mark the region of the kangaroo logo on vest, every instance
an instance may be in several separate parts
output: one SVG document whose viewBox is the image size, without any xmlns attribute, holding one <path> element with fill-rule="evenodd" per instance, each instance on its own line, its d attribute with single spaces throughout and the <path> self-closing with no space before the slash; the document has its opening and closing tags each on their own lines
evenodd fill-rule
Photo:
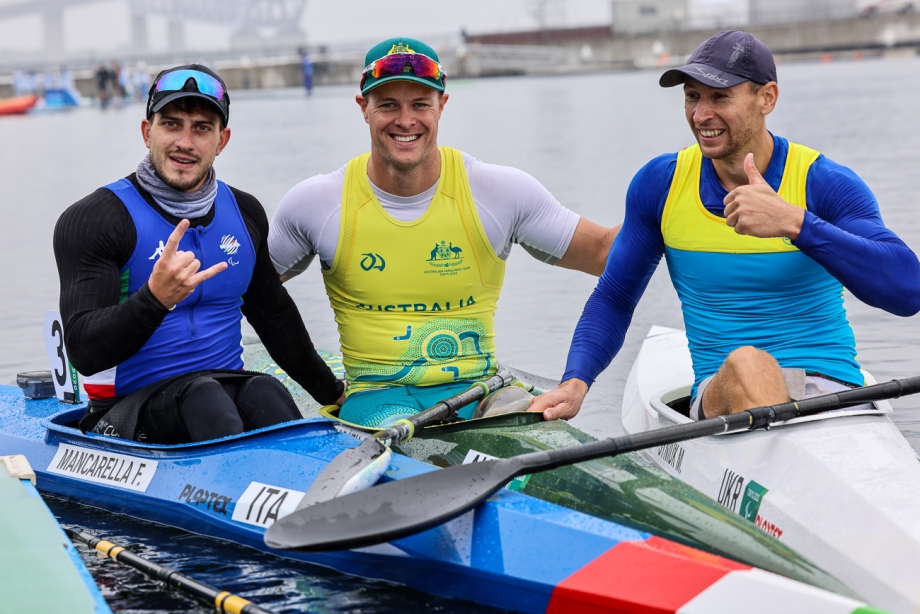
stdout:
<svg viewBox="0 0 920 614">
<path fill-rule="evenodd" d="M 469 270 L 469 266 L 462 267 L 464 260 L 462 247 L 454 246 L 453 241 L 447 242 L 443 240 L 436 243 L 430 253 L 430 257 L 426 260 L 431 270 L 426 270 L 425 273 L 437 273 L 442 276 L 449 275 L 456 275 L 459 270 Z"/>
<path fill-rule="evenodd" d="M 147 260 L 154 260 L 160 256 L 161 256 L 165 249 L 165 243 L 160 239 L 158 247 L 154 251 L 152 255 Z"/>
<path fill-rule="evenodd" d="M 359 264 L 364 271 L 370 271 L 375 269 L 381 271 L 385 270 L 386 263 L 384 258 L 380 254 L 370 253 L 364 253 L 362 259 Z"/>
</svg>

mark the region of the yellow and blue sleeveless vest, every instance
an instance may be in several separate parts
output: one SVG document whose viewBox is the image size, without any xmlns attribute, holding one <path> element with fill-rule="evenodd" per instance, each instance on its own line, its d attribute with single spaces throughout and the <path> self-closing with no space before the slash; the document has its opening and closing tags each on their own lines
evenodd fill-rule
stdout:
<svg viewBox="0 0 920 614">
<path fill-rule="evenodd" d="M 692 394 L 703 379 L 715 373 L 732 350 L 748 344 L 771 353 L 782 367 L 799 368 L 856 384 L 864 382 L 856 359 L 855 339 L 843 305 L 843 285 L 812 259 L 802 253 L 786 238 L 758 238 L 738 234 L 719 217 L 707 210 L 700 198 L 701 151 L 698 144 L 679 152 L 673 179 L 660 222 L 671 280 L 680 298 L 695 376 Z M 777 193 L 789 203 L 806 209 L 806 182 L 808 171 L 820 153 L 790 142 L 781 184 Z"/>
<path fill-rule="evenodd" d="M 441 170 L 437 190 L 426 212 L 413 222 L 400 222 L 388 214 L 375 196 L 367 176 L 368 153 L 350 161 L 345 170 L 340 231 L 332 268 L 323 271 L 326 290 L 337 322 L 348 383 L 348 393 L 401 385 L 432 385 L 483 378 L 495 373 L 494 315 L 503 280 L 505 264 L 493 251 L 476 211 L 460 151 L 441 146 Z"/>
</svg>

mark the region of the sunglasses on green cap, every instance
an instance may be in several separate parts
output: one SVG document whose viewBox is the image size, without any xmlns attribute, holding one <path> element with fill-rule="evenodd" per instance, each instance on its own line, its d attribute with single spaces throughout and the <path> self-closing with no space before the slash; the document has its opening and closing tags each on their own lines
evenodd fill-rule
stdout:
<svg viewBox="0 0 920 614">
<path fill-rule="evenodd" d="M 438 60 L 437 54 L 427 45 L 414 39 L 393 38 L 378 44 L 369 51 L 366 57 L 366 66 L 362 72 L 360 87 L 362 94 L 384 83 L 394 80 L 414 81 L 440 91 L 444 91 L 446 75 Z"/>
</svg>

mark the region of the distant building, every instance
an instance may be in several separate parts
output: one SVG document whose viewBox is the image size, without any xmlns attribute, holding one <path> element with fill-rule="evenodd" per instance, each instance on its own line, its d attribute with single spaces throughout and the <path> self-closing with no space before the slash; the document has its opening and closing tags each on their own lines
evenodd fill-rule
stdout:
<svg viewBox="0 0 920 614">
<path fill-rule="evenodd" d="M 877 0 L 691 0 L 689 10 L 690 19 L 688 26 L 694 28 L 715 29 L 822 21 L 828 21 L 852 18 L 856 15 L 858 2 Z"/>
<path fill-rule="evenodd" d="M 719 30 L 743 27 L 748 26 L 749 2 L 754 0 L 691 0 L 689 11 L 689 20 L 686 27 L 693 29 L 702 29 Z"/>
<path fill-rule="evenodd" d="M 823 21 L 850 18 L 856 14 L 856 3 L 852 0 L 810 0 L 806 2 L 799 0 L 748 0 L 748 20 L 751 25 L 763 25 L 809 21 Z"/>
<path fill-rule="evenodd" d="M 630 35 L 679 30 L 683 27 L 688 18 L 688 0 L 613 0 L 611 4 L 612 22 L 613 31 L 617 34 Z"/>
<path fill-rule="evenodd" d="M 480 34 L 471 35 L 463 32 L 464 42 L 469 43 L 492 45 L 563 45 L 580 44 L 597 40 L 609 40 L 612 36 L 612 31 L 609 25 L 596 26 L 552 28 L 533 30 Z"/>
</svg>

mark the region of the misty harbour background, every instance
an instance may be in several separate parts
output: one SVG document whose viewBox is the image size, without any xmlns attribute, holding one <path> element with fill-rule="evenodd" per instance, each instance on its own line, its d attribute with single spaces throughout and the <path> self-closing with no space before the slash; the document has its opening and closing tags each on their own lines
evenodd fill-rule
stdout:
<svg viewBox="0 0 920 614">
<path fill-rule="evenodd" d="M 657 70 L 568 76 L 453 80 L 438 140 L 488 162 L 519 167 L 537 177 L 565 205 L 600 224 L 613 225 L 623 220 L 624 195 L 632 175 L 651 157 L 689 145 L 692 137 L 683 117 L 681 91 L 657 87 Z M 57 308 L 58 286 L 50 239 L 56 219 L 65 208 L 103 184 L 132 172 L 146 152 L 139 132 L 144 106 L 135 104 L 103 111 L 92 107 L 65 113 L 0 118 L 0 180 L 5 226 L 0 245 L 0 286 L 5 289 L 0 322 L 0 383 L 13 383 L 16 372 L 47 368 L 41 332 L 45 310 Z M 767 124 L 775 133 L 810 146 L 855 170 L 875 190 L 885 222 L 916 250 L 920 249 L 920 222 L 916 213 L 920 189 L 920 118 L 917 113 L 919 59 L 879 61 L 780 64 L 780 100 Z M 296 183 L 314 174 L 330 172 L 369 147 L 367 128 L 354 101 L 355 87 L 321 87 L 309 98 L 299 89 L 232 92 L 231 142 L 215 164 L 219 178 L 260 198 L 270 217 L 282 195 Z M 51 502 L 61 519 L 101 530 L 111 539 L 142 544 L 145 554 L 192 574 L 207 572 L 206 580 L 276 609 L 308 607 L 326 611 L 396 612 L 408 605 L 452 612 L 467 606 L 383 584 L 359 580 L 79 506 Z M 549 377 L 561 376 L 572 331 L 595 281 L 590 275 L 544 266 L 516 247 L 510 256 L 497 318 L 499 356 L 510 365 Z M 642 339 L 651 324 L 683 327 L 678 302 L 662 264 L 637 309 L 623 349 L 592 390 L 575 425 L 599 437 L 618 433 L 622 387 Z M 847 295 L 847 309 L 857 337 L 860 363 L 880 381 L 920 374 L 920 329 L 915 318 L 899 318 L 868 307 Z M 89 560 L 113 604 L 133 612 L 180 611 L 187 607 L 181 599 L 157 594 L 154 586 L 112 566 Z M 337 333 L 316 266 L 287 284 L 318 347 L 337 350 Z M 920 399 L 897 399 L 895 420 L 917 449 L 920 438 Z M 190 546 L 195 555 L 179 554 L 180 546 Z"/>
</svg>

